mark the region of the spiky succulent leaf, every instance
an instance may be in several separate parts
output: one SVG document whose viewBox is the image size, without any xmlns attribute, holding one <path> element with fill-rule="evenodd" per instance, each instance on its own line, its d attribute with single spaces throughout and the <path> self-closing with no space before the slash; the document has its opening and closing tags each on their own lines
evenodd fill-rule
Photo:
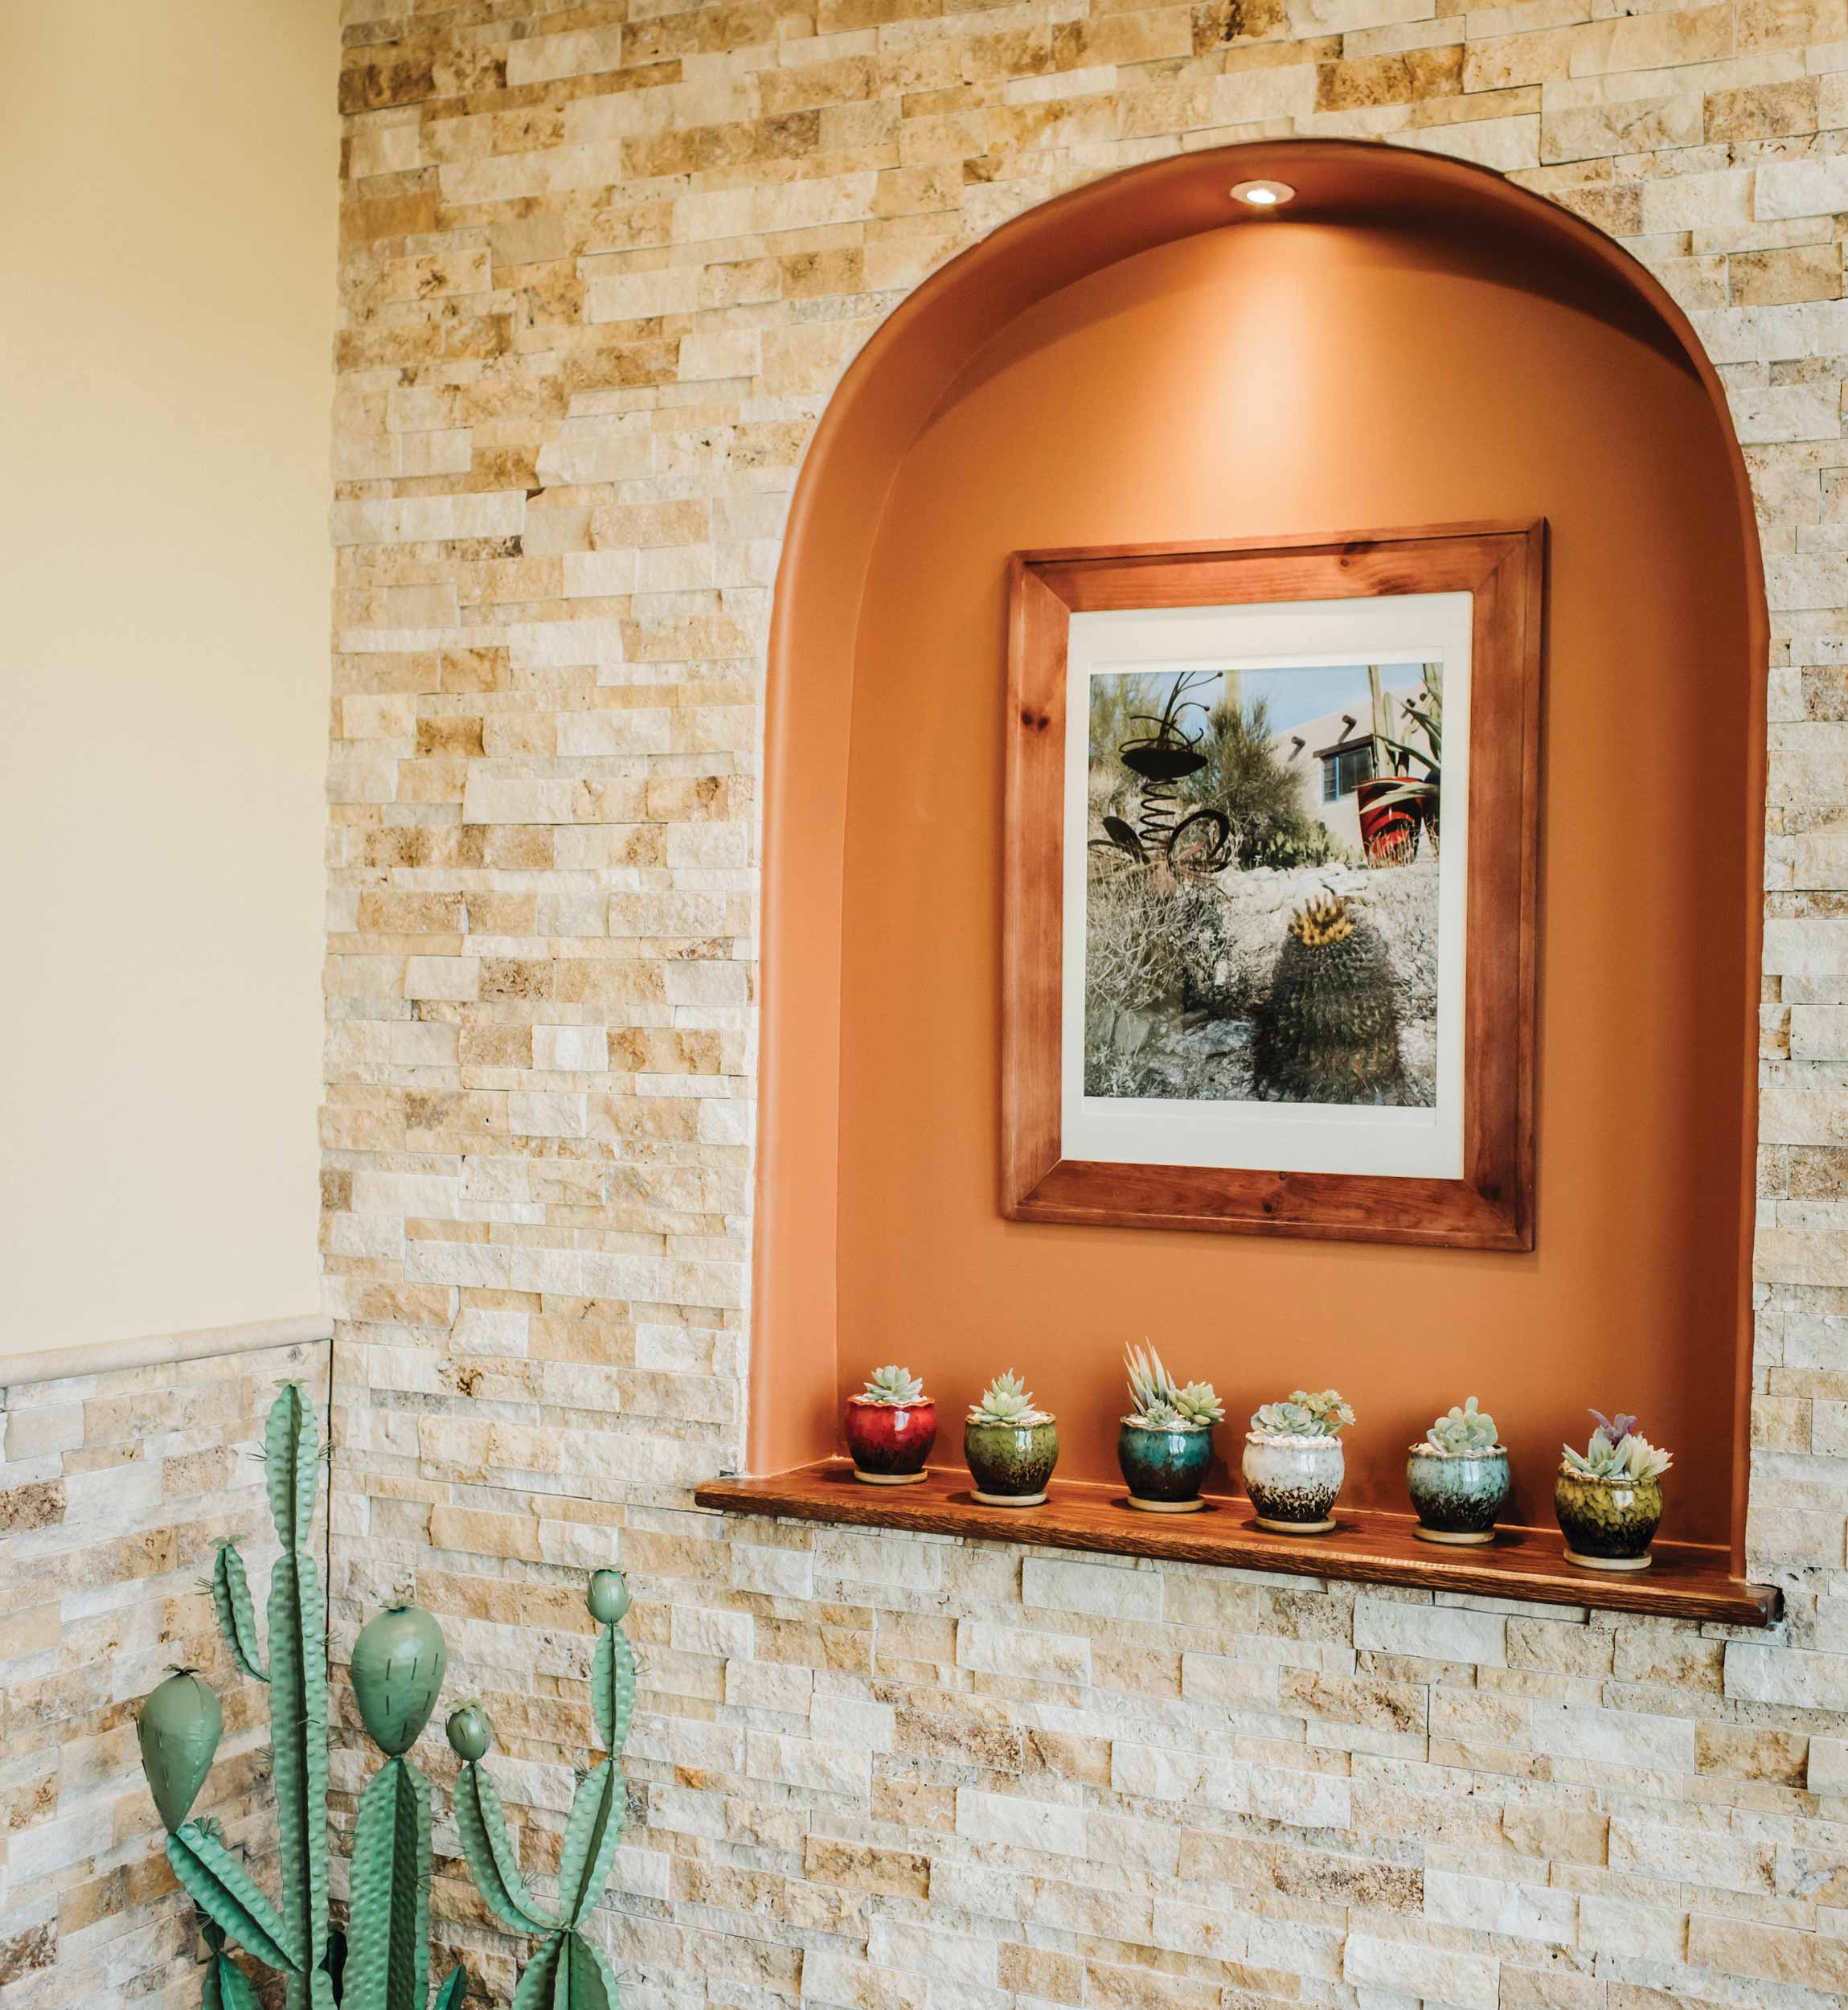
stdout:
<svg viewBox="0 0 1848 2010">
<path fill-rule="evenodd" d="M 251 1678 L 266 1684 L 270 1677 L 263 1664 L 252 1602 L 243 1560 L 235 1542 L 227 1541 L 216 1551 L 211 1580 L 211 1592 L 220 1629 L 240 1667 Z"/>
<path fill-rule="evenodd" d="M 1637 1483 L 1657 1478 L 1672 1465 L 1672 1454 L 1631 1430 L 1615 1443 L 1602 1425 L 1592 1436 L 1583 1454 L 1570 1446 L 1563 1447 L 1564 1471 L 1584 1476 L 1609 1481 Z"/>
<path fill-rule="evenodd" d="M 490 1777 L 478 1763 L 470 1762 L 461 1766 L 453 1804 L 466 1859 L 477 1889 L 491 1910 L 514 1931 L 535 1934 L 555 1932 L 559 1924 L 533 1897 L 524 1880 L 506 1830 L 504 1811 Z"/>
<path fill-rule="evenodd" d="M 290 1928 L 242 1864 L 227 1847 L 195 1822 L 189 1821 L 167 1837 L 166 1852 L 174 1872 L 199 1905 L 230 1938 L 263 1963 L 293 1979 L 299 1978 L 299 1962 Z"/>
<path fill-rule="evenodd" d="M 896 1405 L 918 1402 L 924 1397 L 922 1381 L 904 1368 L 895 1364 L 876 1368 L 866 1382 L 863 1399 L 870 1402 Z"/>
<path fill-rule="evenodd" d="M 1146 1418 L 1152 1405 L 1160 1404 L 1171 1407 L 1176 1386 L 1154 1348 L 1145 1345 L 1126 1348 L 1125 1358 L 1133 1413 Z"/>
<path fill-rule="evenodd" d="M 360 1797 L 351 1863 L 350 1942 L 342 2010 L 422 2010 L 428 1991 L 428 1948 L 432 1860 L 429 1788 L 423 1775 L 401 1757 L 394 1756 L 369 1780 Z"/>
</svg>

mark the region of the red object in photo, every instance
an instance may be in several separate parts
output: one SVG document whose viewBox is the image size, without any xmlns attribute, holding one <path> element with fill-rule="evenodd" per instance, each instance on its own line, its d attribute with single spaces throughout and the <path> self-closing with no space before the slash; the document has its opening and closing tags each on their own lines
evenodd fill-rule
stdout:
<svg viewBox="0 0 1848 2010">
<path fill-rule="evenodd" d="M 870 1483 L 891 1485 L 912 1484 L 924 1478 L 924 1464 L 936 1435 L 936 1409 L 932 1398 L 905 1404 L 875 1402 L 858 1396 L 846 1399 L 844 1428 L 857 1479 Z"/>
<path fill-rule="evenodd" d="M 1405 786 L 1404 777 L 1382 776 L 1360 781 L 1356 790 L 1358 816 L 1362 844 L 1369 859 L 1387 863 L 1408 863 L 1418 849 L 1420 820 L 1416 805 L 1403 801 L 1381 806 L 1376 799 Z"/>
</svg>

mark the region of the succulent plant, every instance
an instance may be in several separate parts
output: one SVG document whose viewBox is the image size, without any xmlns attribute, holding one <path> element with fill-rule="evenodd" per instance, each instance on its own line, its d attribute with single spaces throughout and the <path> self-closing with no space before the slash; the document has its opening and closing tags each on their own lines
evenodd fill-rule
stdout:
<svg viewBox="0 0 1848 2010">
<path fill-rule="evenodd" d="M 1386 1100 L 1400 1072 L 1398 987 L 1384 946 L 1375 930 L 1339 896 L 1330 893 L 1309 901 L 1291 916 L 1266 994 L 1255 1009 L 1251 1052 L 1254 1088 L 1261 1099 L 1325 1104 L 1368 1104 Z"/>
<path fill-rule="evenodd" d="M 1047 1421 L 1049 1414 L 1037 1407 L 1031 1393 L 1025 1389 L 1022 1379 L 1010 1370 L 997 1376 L 968 1413 L 969 1422 L 1028 1426 Z"/>
<path fill-rule="evenodd" d="M 893 1364 L 876 1368 L 868 1378 L 859 1399 L 863 1401 L 893 1406 L 912 1404 L 924 1400 L 923 1382 L 906 1368 Z"/>
<path fill-rule="evenodd" d="M 1355 1421 L 1355 1413 L 1336 1390 L 1309 1392 L 1298 1389 L 1285 1401 L 1262 1405 L 1251 1418 L 1251 1430 L 1261 1436 L 1297 1438 L 1336 1438 L 1342 1428 Z"/>
<path fill-rule="evenodd" d="M 1637 1417 L 1621 1413 L 1609 1418 L 1595 1409 L 1590 1411 L 1598 1424 L 1583 1454 L 1570 1446 L 1563 1447 L 1563 1470 L 1588 1478 L 1636 1483 L 1657 1478 L 1672 1465 L 1672 1454 L 1653 1445 L 1636 1431 Z"/>
<path fill-rule="evenodd" d="M 1210 1383 L 1194 1382 L 1177 1386 L 1154 1348 L 1145 1346 L 1127 1348 L 1125 1356 L 1133 1409 L 1122 1421 L 1153 1429 L 1206 1430 L 1224 1420 L 1223 1404 Z"/>
<path fill-rule="evenodd" d="M 1428 1427 L 1424 1441 L 1415 1449 L 1447 1457 L 1474 1455 L 1495 1450 L 1498 1442 L 1498 1433 L 1494 1417 L 1478 1410 L 1477 1397 L 1472 1394 L 1461 1408 L 1454 1405 Z"/>
</svg>

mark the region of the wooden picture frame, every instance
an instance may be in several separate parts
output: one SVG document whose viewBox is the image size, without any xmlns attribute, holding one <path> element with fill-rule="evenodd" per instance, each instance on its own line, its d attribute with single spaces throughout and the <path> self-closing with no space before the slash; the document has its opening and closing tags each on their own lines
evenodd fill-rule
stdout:
<svg viewBox="0 0 1848 2010">
<path fill-rule="evenodd" d="M 1524 1251 L 1535 1243 L 1534 1134 L 1538 806 L 1544 523 L 1539 522 L 1428 527 L 1354 535 L 1192 546 L 1120 546 L 1016 553 L 1010 566 L 1002 974 L 1002 1211 L 1012 1219 Z M 1444 1178 L 1068 1159 L 1061 1143 L 1068 650 L 1073 616 L 1104 610 L 1227 608 L 1456 593 L 1470 594 L 1466 929 L 1464 963 L 1461 1176 Z"/>
</svg>

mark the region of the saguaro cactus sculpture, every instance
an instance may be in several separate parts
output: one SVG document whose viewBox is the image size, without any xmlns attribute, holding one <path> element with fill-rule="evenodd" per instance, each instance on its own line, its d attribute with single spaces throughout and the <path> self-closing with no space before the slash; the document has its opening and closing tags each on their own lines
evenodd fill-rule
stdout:
<svg viewBox="0 0 1848 2010">
<path fill-rule="evenodd" d="M 225 1951 L 229 1939 L 284 1977 L 289 2010 L 426 2010 L 432 1846 L 429 1783 L 405 1756 L 427 1724 L 440 1692 L 448 1652 L 436 1620 L 415 1606 L 393 1606 L 362 1628 L 351 1656 L 353 1688 L 367 1730 L 387 1757 L 361 1793 L 351 1873 L 349 1956 L 328 1915 L 326 1654 L 318 1573 L 309 1547 L 318 1473 L 315 1421 L 297 1385 L 287 1384 L 270 1411 L 264 1446 L 268 1495 L 281 1547 L 268 1601 L 269 1665 L 265 1668 L 244 1565 L 234 1543 L 218 1552 L 211 1586 L 222 1629 L 244 1672 L 268 1685 L 282 1881 L 280 1910 L 227 1846 L 215 1819 L 189 1818 L 223 1733 L 219 1700 L 195 1670 L 178 1669 L 146 1700 L 138 1724 L 143 1766 L 168 1836 L 168 1859 L 199 1907 L 211 1959 L 202 1985 L 204 2010 L 260 2010 L 255 1987 Z M 514 2010 L 617 2010 L 618 1987 L 604 1957 L 582 1931 L 608 1877 L 627 1812 L 620 1758 L 635 1706 L 634 1656 L 620 1626 L 631 1601 L 621 1573 L 602 1569 L 591 1577 L 586 1603 L 600 1630 L 592 1665 L 592 1704 L 607 1755 L 579 1785 L 562 1848 L 557 1917 L 539 1905 L 522 1878 L 496 1789 L 478 1763 L 492 1743 L 491 1725 L 478 1704 L 464 1705 L 449 1719 L 449 1741 L 462 1760 L 455 1813 L 472 1873 L 488 1904 L 514 1930 L 544 1937 L 517 1987 Z M 432 2010 L 457 2010 L 468 1983 L 457 1967 L 439 1990 Z"/>
<path fill-rule="evenodd" d="M 234 1543 L 219 1549 L 211 1585 L 219 1622 L 240 1667 L 270 1688 L 270 1725 L 281 1878 L 280 1911 L 226 1844 L 215 1820 L 188 1819 L 219 1741 L 223 1719 L 216 1697 L 194 1670 L 177 1670 L 144 1704 L 138 1727 L 143 1765 L 168 1836 L 168 1860 L 199 1908 L 211 1958 L 203 1983 L 203 2010 L 258 2010 L 255 1988 L 224 1951 L 227 1938 L 284 1977 L 289 2010 L 425 2010 L 430 1845 L 428 1785 L 403 1758 L 436 1704 L 446 1656 L 440 1633 L 428 1614 L 404 1607 L 379 1615 L 362 1631 L 354 1653 L 354 1683 L 367 1729 L 390 1756 L 362 1795 L 353 1872 L 352 1959 L 343 1964 L 328 1910 L 326 1651 L 320 1588 L 309 1543 L 318 1476 L 314 1418 L 297 1385 L 285 1385 L 268 1416 L 264 1452 L 268 1501 L 282 1552 L 272 1571 L 268 1605 L 269 1665 L 264 1667 L 244 1565 Z M 456 2010 L 467 1985 L 458 1967 L 440 1991 L 435 2010 Z"/>
<path fill-rule="evenodd" d="M 601 1570 L 591 1579 L 586 1604 L 600 1629 L 592 1667 L 592 1696 L 595 1720 L 607 1753 L 578 1785 L 562 1847 L 555 1917 L 535 1900 L 521 1873 L 497 1790 L 480 1763 L 492 1744 L 492 1725 L 477 1703 L 458 1708 L 448 1720 L 449 1741 L 463 1762 L 455 1793 L 455 1811 L 467 1861 L 481 1894 L 494 1913 L 514 1931 L 546 1937 L 522 1975 L 513 2000 L 513 2010 L 617 2010 L 619 1989 L 604 1955 L 582 1930 L 608 1877 L 626 1815 L 626 1788 L 619 1762 L 635 1707 L 635 1668 L 632 1649 L 620 1626 L 631 1604 L 625 1579 L 615 1570 Z"/>
</svg>

